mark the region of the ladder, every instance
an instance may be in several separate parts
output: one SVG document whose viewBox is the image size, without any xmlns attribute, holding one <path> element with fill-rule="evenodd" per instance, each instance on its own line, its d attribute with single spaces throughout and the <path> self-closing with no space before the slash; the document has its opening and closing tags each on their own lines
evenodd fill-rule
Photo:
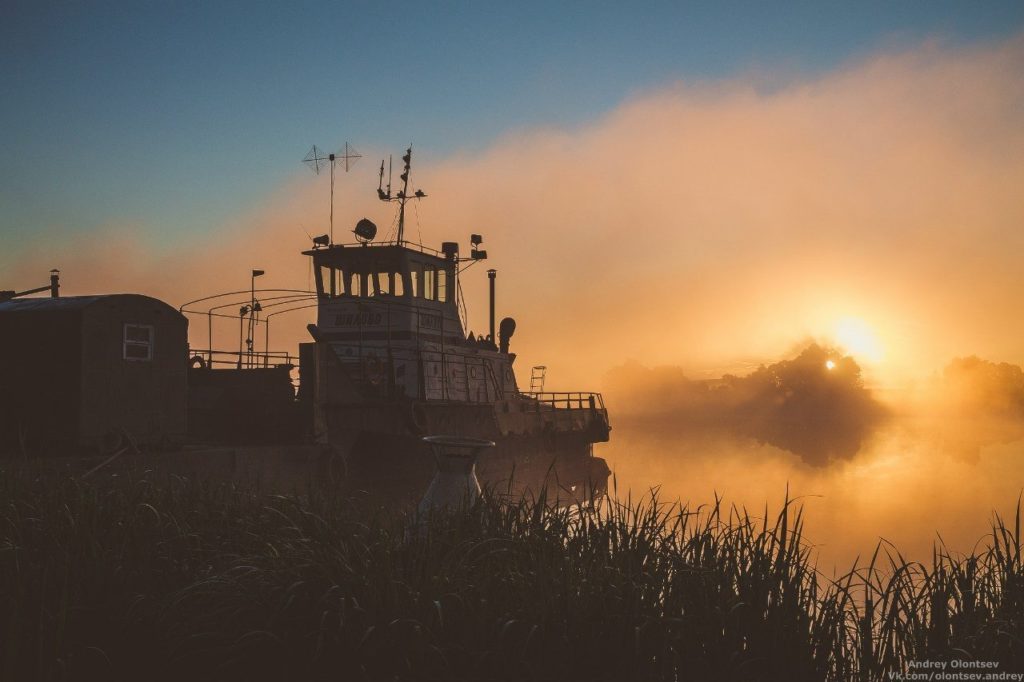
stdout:
<svg viewBox="0 0 1024 682">
<path fill-rule="evenodd" d="M 534 394 L 543 392 L 546 372 L 546 366 L 535 366 L 531 368 L 530 387 L 530 393 Z"/>
</svg>

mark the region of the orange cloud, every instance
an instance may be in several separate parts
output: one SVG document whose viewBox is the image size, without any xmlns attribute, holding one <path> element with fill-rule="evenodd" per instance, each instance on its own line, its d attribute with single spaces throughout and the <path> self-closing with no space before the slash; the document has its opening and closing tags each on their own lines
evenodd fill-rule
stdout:
<svg viewBox="0 0 1024 682">
<path fill-rule="evenodd" d="M 908 51 L 880 54 L 825 75 L 766 86 L 753 77 L 675 85 L 636 96 L 591 124 L 569 130 L 524 130 L 479 154 L 458 154 L 445 160 L 417 158 L 413 179 L 432 195 L 410 214 L 410 234 L 432 243 L 481 231 L 499 276 L 499 310 L 521 322 L 515 345 L 523 365 L 547 363 L 556 387 L 578 388 L 627 357 L 691 368 L 726 365 L 744 357 L 775 358 L 807 336 L 830 340 L 843 319 L 856 318 L 872 329 L 884 351 L 884 367 L 865 366 L 869 381 L 932 370 L 953 356 L 972 352 L 1015 361 L 1024 327 L 1017 295 L 1024 283 L 1017 256 L 1024 245 L 1024 204 L 1017 195 L 1024 184 L 1024 35 L 997 44 L 955 49 L 931 42 Z M 311 232 L 325 231 L 327 179 L 297 178 L 233 225 L 223 226 L 208 237 L 161 250 L 119 228 L 34 255 L 31 244 L 10 280 L 33 281 L 56 263 L 66 271 L 67 291 L 129 289 L 155 293 L 175 303 L 244 284 L 249 266 L 268 269 L 265 285 L 305 286 L 309 267 L 297 252 L 307 244 L 301 225 Z M 367 162 L 340 180 L 336 211 L 339 227 L 368 214 L 385 228 L 394 218 L 373 196 L 375 169 Z M 484 276 L 477 268 L 464 281 L 477 329 L 486 315 Z M 294 338 L 278 338 L 286 346 L 303 336 L 304 323 L 293 325 Z"/>
<path fill-rule="evenodd" d="M 758 362 L 776 360 L 807 337 L 842 346 L 863 366 L 867 386 L 881 389 L 927 373 L 968 354 L 1021 363 L 1024 228 L 1024 34 L 1001 42 L 963 47 L 931 42 L 906 50 L 883 52 L 822 75 L 768 82 L 751 75 L 711 82 L 683 82 L 639 94 L 589 124 L 573 128 L 516 131 L 479 153 L 459 153 L 443 159 L 417 157 L 413 180 L 431 196 L 410 211 L 408 235 L 429 244 L 482 232 L 498 276 L 498 314 L 515 316 L 520 326 L 513 342 L 521 379 L 535 363 L 549 366 L 549 390 L 594 388 L 608 369 L 633 358 L 648 366 L 679 365 L 690 377 L 749 372 Z M 267 270 L 263 286 L 304 287 L 309 284 L 308 263 L 297 253 L 309 244 L 300 226 L 314 234 L 326 231 L 327 179 L 297 178 L 203 239 L 158 249 L 144 237 L 146 226 L 112 226 L 107 232 L 55 245 L 21 244 L 19 265 L 3 279 L 32 287 L 55 265 L 64 269 L 67 294 L 122 290 L 154 294 L 175 304 L 215 291 L 247 287 L 250 266 Z M 948 492 L 948 481 L 975 465 L 945 458 L 937 465 L 923 444 L 909 445 L 895 431 L 868 454 L 828 470 L 809 473 L 780 451 L 724 454 L 681 465 L 668 456 L 627 472 L 634 434 L 617 431 L 608 453 L 633 483 L 674 481 L 678 491 L 701 495 L 725 480 L 757 506 L 794 476 L 801 493 L 830 492 L 819 529 L 843 529 L 851 517 L 864 519 L 851 543 L 885 531 L 871 523 L 920 517 L 929 531 L 957 521 L 978 496 L 998 504 L 1020 478 L 1004 451 L 980 453 L 990 475 Z M 386 232 L 394 214 L 375 199 L 376 168 L 365 162 L 338 182 L 338 233 L 368 215 Z M 479 266 L 466 272 L 464 284 L 475 332 L 486 326 L 486 278 Z M 306 317 L 299 315 L 274 329 L 272 345 L 288 348 L 305 338 Z M 933 501 L 950 494 L 942 519 L 914 505 L 920 493 Z M 193 325 L 193 344 L 205 346 L 205 327 Z M 971 516 L 971 528 L 983 528 L 986 508 Z M 700 487 L 679 482 L 700 476 Z"/>
</svg>

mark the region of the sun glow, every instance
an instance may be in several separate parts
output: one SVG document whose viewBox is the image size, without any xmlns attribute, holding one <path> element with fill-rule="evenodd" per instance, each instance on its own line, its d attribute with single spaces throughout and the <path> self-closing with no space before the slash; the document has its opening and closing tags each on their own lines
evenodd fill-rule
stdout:
<svg viewBox="0 0 1024 682">
<path fill-rule="evenodd" d="M 831 370 L 835 368 L 836 364 L 833 360 L 830 359 L 825 362 L 826 369 Z"/>
<path fill-rule="evenodd" d="M 875 362 L 882 360 L 884 353 L 882 347 L 873 331 L 863 320 L 852 317 L 845 317 L 838 321 L 835 330 L 835 339 L 844 350 L 860 359 Z"/>
</svg>

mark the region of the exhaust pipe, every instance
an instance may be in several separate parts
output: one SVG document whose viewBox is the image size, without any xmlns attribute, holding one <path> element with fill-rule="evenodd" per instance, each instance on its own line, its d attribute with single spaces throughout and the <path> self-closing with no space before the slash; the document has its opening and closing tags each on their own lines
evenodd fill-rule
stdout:
<svg viewBox="0 0 1024 682">
<path fill-rule="evenodd" d="M 490 298 L 489 325 L 490 339 L 493 343 L 497 343 L 497 338 L 495 334 L 495 289 L 496 269 L 489 269 L 487 272 L 489 278 Z"/>
</svg>

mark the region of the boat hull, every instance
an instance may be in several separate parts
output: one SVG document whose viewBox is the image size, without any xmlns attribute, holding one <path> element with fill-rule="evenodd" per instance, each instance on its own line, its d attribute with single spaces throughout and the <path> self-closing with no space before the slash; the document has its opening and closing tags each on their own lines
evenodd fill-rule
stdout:
<svg viewBox="0 0 1024 682">
<path fill-rule="evenodd" d="M 604 459 L 593 456 L 593 443 L 601 439 L 607 440 L 607 428 L 596 427 L 602 420 L 578 419 L 579 428 L 559 429 L 552 427 L 551 415 L 535 411 L 529 419 L 507 419 L 502 416 L 519 410 L 504 411 L 505 404 L 448 404 L 432 402 L 414 402 L 406 404 L 356 405 L 331 409 L 328 418 L 328 443 L 343 456 L 348 487 L 380 494 L 387 498 L 412 500 L 423 493 L 436 470 L 430 448 L 421 440 L 424 435 L 454 435 L 493 441 L 496 445 L 481 452 L 477 461 L 476 473 L 482 485 L 496 493 L 515 497 L 543 495 L 559 504 L 584 502 L 606 493 L 610 472 Z"/>
</svg>

